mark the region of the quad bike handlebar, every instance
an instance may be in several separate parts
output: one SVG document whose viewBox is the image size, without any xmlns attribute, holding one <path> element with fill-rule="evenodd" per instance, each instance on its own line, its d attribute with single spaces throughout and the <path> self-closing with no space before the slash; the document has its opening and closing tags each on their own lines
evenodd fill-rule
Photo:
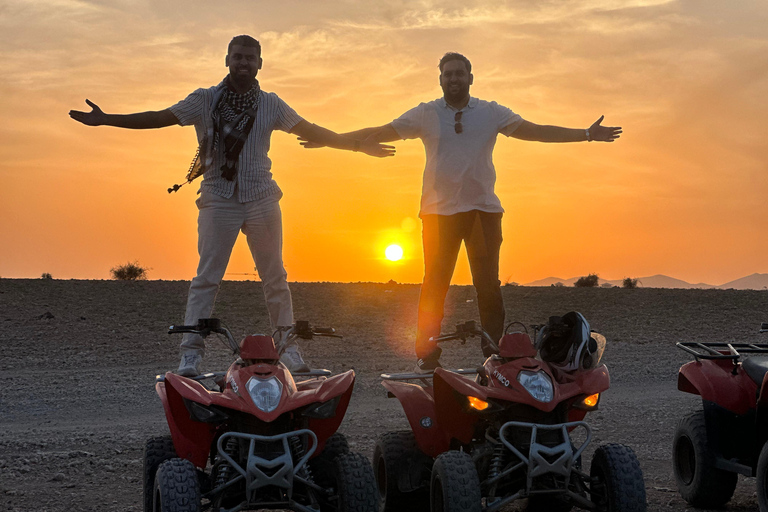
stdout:
<svg viewBox="0 0 768 512">
<path fill-rule="evenodd" d="M 220 319 L 214 318 L 201 318 L 196 325 L 172 325 L 169 327 L 168 334 L 178 334 L 189 333 L 196 334 L 204 338 L 213 333 L 220 334 L 226 337 L 228 343 L 234 354 L 239 355 L 240 350 L 238 344 L 229 330 L 221 325 Z M 308 321 L 296 321 L 293 325 L 287 328 L 280 328 L 277 332 L 281 330 L 285 333 L 285 339 L 293 339 L 298 338 L 307 339 L 311 339 L 315 336 L 342 338 L 344 337 L 336 333 L 335 329 L 330 327 L 312 327 Z"/>
<path fill-rule="evenodd" d="M 478 336 L 486 343 L 489 345 L 494 352 L 499 352 L 498 341 L 493 339 L 482 327 L 478 327 L 474 319 L 460 324 L 457 324 L 454 332 L 439 335 L 430 339 L 437 343 L 454 340 L 460 340 L 461 344 L 465 344 L 468 338 Z"/>
</svg>

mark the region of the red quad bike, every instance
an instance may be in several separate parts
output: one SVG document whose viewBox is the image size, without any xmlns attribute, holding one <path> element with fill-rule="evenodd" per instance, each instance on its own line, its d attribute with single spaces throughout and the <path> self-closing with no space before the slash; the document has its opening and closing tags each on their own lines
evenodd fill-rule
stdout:
<svg viewBox="0 0 768 512">
<path fill-rule="evenodd" d="M 673 444 L 673 467 L 679 491 L 683 498 L 693 506 L 707 508 L 720 507 L 732 498 L 739 474 L 756 477 L 760 512 L 768 512 L 768 376 L 768 344 L 697 342 L 681 342 L 676 345 L 696 359 L 682 366 L 678 375 L 678 390 L 702 396 L 703 408 L 682 418 L 675 434 Z M 763 323 L 759 332 L 768 332 L 768 323 Z"/>
<path fill-rule="evenodd" d="M 355 379 L 354 370 L 330 377 L 328 370 L 314 370 L 300 374 L 306 380 L 297 381 L 281 362 L 272 337 L 260 335 L 247 336 L 238 344 L 218 319 L 201 319 L 197 326 L 171 326 L 169 333 L 197 333 L 204 337 L 212 333 L 223 334 L 238 358 L 227 371 L 186 378 L 169 372 L 157 379 L 156 390 L 162 402 L 171 435 L 148 439 L 144 455 L 144 510 L 159 512 L 230 512 L 259 509 L 287 509 L 303 512 L 370 512 L 377 507 L 377 495 L 372 468 L 365 456 L 350 452 L 344 435 L 336 432 L 348 407 Z M 288 339 L 335 336 L 333 329 L 311 328 L 307 322 L 297 322 L 287 333 Z"/>
<path fill-rule="evenodd" d="M 581 456 L 592 437 L 590 426 L 582 420 L 588 411 L 597 410 L 600 394 L 609 388 L 609 374 L 605 365 L 599 364 L 605 345 L 605 337 L 591 331 L 582 316 L 576 312 L 552 319 L 578 318 L 582 324 L 569 327 L 570 333 L 560 339 L 579 338 L 570 348 L 566 347 L 567 361 L 557 364 L 544 361 L 526 332 L 509 332 L 511 327 L 520 323 L 510 324 L 498 345 L 472 322 L 458 325 L 455 332 L 435 338 L 437 342 L 480 336 L 496 351 L 478 370 L 449 370 L 438 367 L 430 377 L 420 374 L 384 374 L 382 385 L 401 403 L 411 427 L 411 431 L 391 432 L 380 437 L 375 448 L 373 461 L 382 511 L 483 512 L 498 511 L 514 500 L 528 498 L 528 510 L 559 512 L 571 510 L 573 506 L 588 510 L 619 512 L 641 512 L 646 510 L 645 487 L 638 460 L 631 448 L 618 444 L 605 444 L 594 452 L 589 473 L 582 469 Z M 553 326 L 533 326 L 540 335 L 554 332 Z M 546 342 L 539 349 L 543 353 L 547 347 Z M 567 370 L 573 363 L 576 370 Z"/>
</svg>

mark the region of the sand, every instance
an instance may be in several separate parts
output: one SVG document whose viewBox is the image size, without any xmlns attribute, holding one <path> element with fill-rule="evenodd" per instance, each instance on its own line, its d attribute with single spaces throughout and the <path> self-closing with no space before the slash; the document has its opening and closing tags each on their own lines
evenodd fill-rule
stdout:
<svg viewBox="0 0 768 512">
<path fill-rule="evenodd" d="M 176 368 L 178 339 L 167 335 L 167 326 L 182 321 L 188 282 L 150 281 L 139 282 L 0 279 L 0 312 L 2 353 L 0 364 L 0 511 L 141 511 L 142 450 L 147 437 L 167 433 L 163 411 L 154 389 L 154 376 Z M 767 341 L 757 333 L 761 321 L 768 321 L 768 291 L 546 288 L 507 286 L 503 288 L 508 318 L 528 324 L 544 322 L 548 316 L 578 310 L 609 340 L 604 360 L 611 373 L 612 385 L 601 401 L 600 409 L 587 417 L 595 432 L 593 446 L 608 442 L 626 443 L 636 451 L 643 469 L 650 511 L 692 511 L 677 493 L 671 467 L 671 439 L 680 416 L 701 406 L 699 398 L 676 390 L 677 369 L 690 358 L 673 345 L 678 341 Z M 340 430 L 348 436 L 353 449 L 370 457 L 378 434 L 408 427 L 398 402 L 387 398 L 378 376 L 383 372 L 411 371 L 415 363 L 412 348 L 419 289 L 416 285 L 293 283 L 296 318 L 320 326 L 334 326 L 345 339 L 322 338 L 302 343 L 306 358 L 312 365 L 337 372 L 355 368 L 357 379 L 350 408 Z M 237 336 L 269 330 L 260 282 L 224 282 L 214 311 Z M 457 286 L 450 288 L 445 326 L 478 318 L 473 287 Z M 474 367 L 483 360 L 477 344 L 445 346 L 443 365 L 451 367 Z M 735 494 L 726 511 L 757 511 L 755 480 L 741 477 Z M 231 361 L 231 354 L 221 343 L 210 341 L 203 369 L 224 370 Z"/>
</svg>

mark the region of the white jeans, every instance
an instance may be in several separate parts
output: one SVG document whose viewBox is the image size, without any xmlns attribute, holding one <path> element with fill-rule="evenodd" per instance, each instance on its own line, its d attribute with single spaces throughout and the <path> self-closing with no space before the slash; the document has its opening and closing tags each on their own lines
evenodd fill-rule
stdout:
<svg viewBox="0 0 768 512">
<path fill-rule="evenodd" d="M 192 280 L 188 296 L 185 319 L 185 325 L 195 325 L 199 318 L 207 318 L 211 316 L 219 285 L 224 276 L 235 242 L 241 230 L 245 235 L 262 284 L 272 329 L 278 326 L 287 326 L 293 323 L 292 300 L 282 259 L 282 220 L 278 197 L 244 203 L 237 202 L 237 193 L 228 199 L 203 190 L 196 202 L 199 209 L 198 226 L 198 250 L 200 258 L 196 277 Z M 205 347 L 203 339 L 197 335 L 185 334 L 180 346 L 181 350 L 196 350 L 203 354 Z"/>
</svg>

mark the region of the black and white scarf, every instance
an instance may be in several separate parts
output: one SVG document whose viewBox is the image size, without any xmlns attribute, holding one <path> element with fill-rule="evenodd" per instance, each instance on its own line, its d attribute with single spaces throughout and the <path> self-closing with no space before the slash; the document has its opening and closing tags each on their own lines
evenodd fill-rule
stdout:
<svg viewBox="0 0 768 512">
<path fill-rule="evenodd" d="M 218 151 L 222 151 L 224 162 L 220 169 L 223 177 L 229 181 L 234 180 L 237 170 L 238 157 L 249 135 L 254 123 L 260 100 L 260 88 L 257 80 L 246 93 L 239 94 L 231 90 L 228 85 L 229 75 L 223 80 L 224 86 L 222 96 L 213 112 L 213 121 L 214 130 L 211 156 L 215 155 Z M 223 148 L 219 148 L 223 140 Z"/>
<path fill-rule="evenodd" d="M 212 102 L 212 120 L 199 146 L 186 177 L 187 184 L 212 169 L 215 157 L 221 150 L 224 162 L 220 169 L 223 177 L 229 181 L 234 180 L 237 172 L 237 166 L 239 155 L 249 135 L 255 120 L 261 98 L 259 82 L 255 80 L 253 85 L 247 92 L 239 94 L 231 90 L 229 83 L 230 78 L 228 74 L 219 85 Z M 177 191 L 181 185 L 174 185 L 167 192 Z M 220 149 L 220 140 L 224 141 L 224 147 Z"/>
</svg>

